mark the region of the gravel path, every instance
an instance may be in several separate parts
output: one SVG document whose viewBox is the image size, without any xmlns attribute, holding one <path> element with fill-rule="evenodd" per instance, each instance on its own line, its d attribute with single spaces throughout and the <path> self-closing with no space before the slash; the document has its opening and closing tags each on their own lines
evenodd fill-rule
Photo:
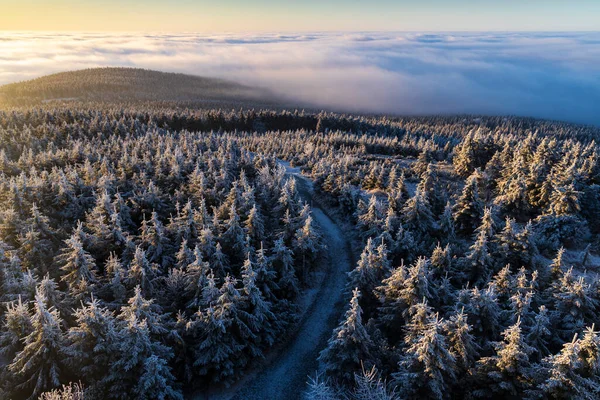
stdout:
<svg viewBox="0 0 600 400">
<path fill-rule="evenodd" d="M 351 269 L 350 247 L 339 227 L 319 208 L 318 204 L 313 204 L 313 219 L 319 224 L 327 249 L 328 267 L 320 287 L 317 287 L 312 297 L 312 302 L 304 316 L 297 333 L 287 346 L 278 354 L 266 368 L 251 379 L 231 397 L 237 400 L 266 399 L 270 400 L 285 399 L 299 399 L 306 387 L 307 377 L 313 374 L 318 367 L 317 357 L 324 347 L 338 321 L 341 310 L 340 306 L 346 282 L 347 272 Z M 288 175 L 296 176 L 300 193 L 306 201 L 312 201 L 312 182 L 286 163 L 280 162 L 286 167 Z"/>
</svg>

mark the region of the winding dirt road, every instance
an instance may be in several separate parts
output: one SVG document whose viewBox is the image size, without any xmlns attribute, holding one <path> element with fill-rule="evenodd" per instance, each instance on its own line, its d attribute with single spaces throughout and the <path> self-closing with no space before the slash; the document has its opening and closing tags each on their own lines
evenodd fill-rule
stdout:
<svg viewBox="0 0 600 400">
<path fill-rule="evenodd" d="M 310 305 L 303 317 L 296 334 L 290 341 L 272 360 L 265 368 L 254 376 L 248 378 L 230 398 L 237 400 L 265 399 L 270 400 L 287 399 L 285 400 L 299 399 L 306 388 L 307 377 L 315 372 L 318 367 L 317 357 L 326 344 L 339 319 L 347 275 L 351 267 L 350 246 L 342 231 L 323 211 L 314 201 L 312 207 L 314 220 L 320 226 L 324 241 L 327 246 L 327 267 L 320 285 L 309 296 Z M 290 167 L 288 163 L 281 162 L 290 176 L 294 176 L 297 180 L 299 192 L 306 201 L 312 202 L 312 181 L 301 175 L 299 170 Z"/>
</svg>

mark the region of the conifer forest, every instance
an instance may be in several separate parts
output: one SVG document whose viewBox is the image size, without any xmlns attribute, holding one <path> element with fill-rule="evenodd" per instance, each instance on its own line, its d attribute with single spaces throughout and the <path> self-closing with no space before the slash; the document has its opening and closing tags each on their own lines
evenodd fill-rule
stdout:
<svg viewBox="0 0 600 400">
<path fill-rule="evenodd" d="M 210 399 L 301 398 L 309 400 L 492 399 L 600 399 L 600 129 L 592 126 L 509 116 L 393 116 L 334 113 L 287 105 L 250 88 L 221 81 L 129 69 L 101 69 L 54 76 L 0 87 L 0 399 Z"/>
</svg>

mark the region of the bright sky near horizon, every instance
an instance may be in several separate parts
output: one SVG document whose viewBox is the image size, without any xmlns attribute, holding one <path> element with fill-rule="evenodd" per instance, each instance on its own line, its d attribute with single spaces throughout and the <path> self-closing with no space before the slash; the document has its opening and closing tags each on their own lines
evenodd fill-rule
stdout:
<svg viewBox="0 0 600 400">
<path fill-rule="evenodd" d="M 155 0 L 0 0 L 0 30 L 54 31 L 210 32 L 271 31 L 439 31 L 600 31 L 600 0 L 369 0 L 189 0 L 159 1 Z"/>
</svg>

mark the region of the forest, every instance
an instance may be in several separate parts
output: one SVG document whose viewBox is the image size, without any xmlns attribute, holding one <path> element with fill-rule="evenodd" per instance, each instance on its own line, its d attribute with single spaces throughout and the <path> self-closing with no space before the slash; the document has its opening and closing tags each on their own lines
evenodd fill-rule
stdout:
<svg viewBox="0 0 600 400">
<path fill-rule="evenodd" d="M 229 388 L 276 350 L 277 344 L 291 335 L 305 313 L 301 300 L 330 259 L 311 204 L 282 163 L 288 162 L 314 183 L 314 199 L 343 229 L 356 261 L 347 275 L 345 304 L 318 357 L 319 369 L 306 376 L 305 399 L 596 399 L 600 397 L 600 336 L 595 323 L 600 315 L 600 253 L 600 128 L 517 117 L 452 116 L 406 117 L 354 115 L 297 110 L 254 108 L 224 100 L 219 108 L 176 99 L 45 101 L 36 94 L 33 104 L 4 104 L 0 114 L 0 399 L 184 399 L 215 387 Z M 34 81 L 9 90 L 25 93 L 39 85 Z M 77 97 L 53 87 L 50 98 Z"/>
</svg>

